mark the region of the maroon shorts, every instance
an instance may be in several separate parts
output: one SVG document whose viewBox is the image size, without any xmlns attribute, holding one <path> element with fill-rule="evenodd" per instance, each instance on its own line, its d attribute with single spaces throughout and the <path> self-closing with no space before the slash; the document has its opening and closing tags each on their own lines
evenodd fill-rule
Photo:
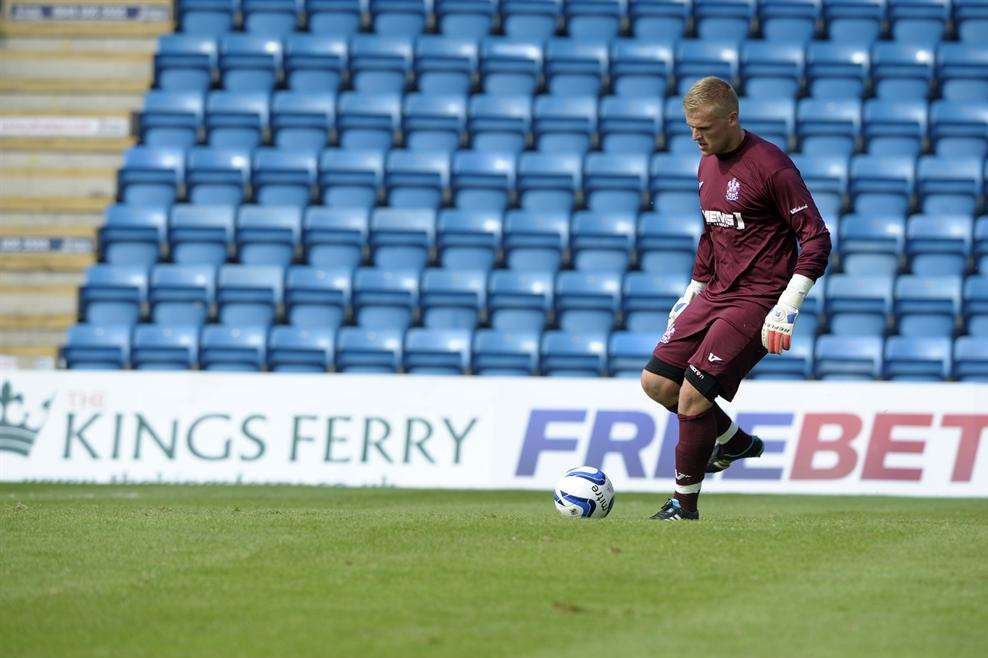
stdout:
<svg viewBox="0 0 988 658">
<path fill-rule="evenodd" d="M 645 369 L 681 383 L 687 369 L 686 377 L 702 393 L 712 400 L 719 395 L 729 401 L 734 398 L 741 381 L 767 352 L 761 342 L 761 328 L 768 310 L 755 303 L 715 303 L 699 294 L 685 309 L 660 339 L 653 351 L 653 357 Z"/>
</svg>

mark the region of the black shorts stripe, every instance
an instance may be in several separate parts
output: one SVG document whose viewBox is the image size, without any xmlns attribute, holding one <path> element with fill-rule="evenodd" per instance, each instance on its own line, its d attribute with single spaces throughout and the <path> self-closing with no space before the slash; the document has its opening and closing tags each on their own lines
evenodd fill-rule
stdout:
<svg viewBox="0 0 988 658">
<path fill-rule="evenodd" d="M 684 369 L 679 368 L 660 360 L 654 356 L 652 356 L 644 369 L 651 373 L 665 377 L 681 385 L 684 379 Z"/>
</svg>

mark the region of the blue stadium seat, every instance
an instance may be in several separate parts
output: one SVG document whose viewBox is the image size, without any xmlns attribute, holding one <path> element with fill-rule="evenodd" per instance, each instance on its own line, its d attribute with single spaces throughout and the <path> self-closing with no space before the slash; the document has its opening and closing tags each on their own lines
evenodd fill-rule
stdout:
<svg viewBox="0 0 988 658">
<path fill-rule="evenodd" d="M 774 144 L 784 151 L 789 151 L 790 140 L 795 140 L 795 103 L 791 98 L 779 97 L 762 99 L 745 96 L 741 100 L 741 111 L 744 117 L 744 125 L 755 133 Z"/>
<path fill-rule="evenodd" d="M 937 53 L 937 68 L 936 75 L 938 79 L 942 98 L 954 101 L 988 101 L 988 44 L 945 42 L 940 44 Z"/>
<path fill-rule="evenodd" d="M 852 156 L 850 170 L 849 191 L 855 211 L 863 213 L 873 212 L 892 213 L 903 213 L 908 209 L 914 186 L 915 172 L 915 163 L 912 159 L 892 156 L 878 156 L 867 154 Z"/>
<path fill-rule="evenodd" d="M 644 38 L 636 39 L 614 39 L 611 44 L 610 61 L 610 77 L 613 90 L 616 95 L 631 98 L 645 98 L 662 99 L 666 95 L 667 83 L 673 72 L 674 54 L 670 44 Z"/>
<path fill-rule="evenodd" d="M 956 380 L 963 382 L 988 382 L 988 340 L 983 336 L 963 336 L 956 339 L 953 352 L 953 375 Z"/>
<path fill-rule="evenodd" d="M 908 220 L 907 231 L 906 253 L 910 260 L 910 269 L 914 274 L 934 276 L 943 275 L 962 275 L 966 270 L 972 247 L 973 220 L 969 215 L 947 214 L 931 214 L 929 215 L 914 215 Z"/>
<path fill-rule="evenodd" d="M 86 269 L 83 283 L 78 292 L 78 305 L 81 317 L 86 323 L 96 325 L 134 325 L 142 318 L 144 306 L 148 297 L 148 272 L 146 267 L 138 265 L 121 265 L 95 264 Z"/>
<path fill-rule="evenodd" d="M 542 210 L 512 210 L 505 215 L 503 242 L 506 262 L 509 269 L 549 272 L 555 272 L 560 269 L 564 255 L 569 245 L 569 214 L 565 212 Z"/>
<path fill-rule="evenodd" d="M 401 121 L 401 96 L 397 94 L 379 93 L 375 94 L 355 92 L 345 92 L 339 96 L 337 120 L 340 146 L 346 149 L 357 149 L 387 151 L 391 146 L 393 137 L 400 127 Z"/>
<path fill-rule="evenodd" d="M 541 368 L 544 375 L 551 377 L 597 377 L 604 376 L 606 372 L 608 334 L 604 333 L 578 333 L 556 330 L 544 332 L 541 341 Z"/>
<path fill-rule="evenodd" d="M 278 37 L 274 37 L 237 33 L 231 33 L 221 37 L 219 43 L 219 65 L 222 84 L 225 90 L 240 92 L 270 92 L 278 82 L 282 74 L 283 58 L 282 43 Z"/>
<path fill-rule="evenodd" d="M 955 275 L 937 276 L 902 275 L 896 280 L 894 294 L 894 307 L 899 333 L 904 336 L 940 336 L 949 337 L 953 335 L 957 318 L 961 312 L 962 282 L 961 277 Z"/>
<path fill-rule="evenodd" d="M 608 72 L 608 43 L 595 40 L 586 40 L 575 38 L 552 38 L 545 43 L 545 70 L 546 86 L 550 94 L 564 96 L 598 96 L 603 86 L 605 77 Z"/>
<path fill-rule="evenodd" d="M 471 349 L 472 333 L 471 329 L 453 329 L 413 328 L 406 331 L 403 352 L 403 361 L 404 371 L 409 374 L 448 375 L 462 375 L 469 371 Z"/>
<path fill-rule="evenodd" d="M 555 291 L 556 317 L 561 330 L 578 333 L 610 333 L 621 305 L 622 293 L 622 272 L 580 271 L 563 271 L 557 275 Z"/>
<path fill-rule="evenodd" d="M 790 41 L 802 44 L 812 39 L 816 31 L 816 24 L 821 12 L 821 0 L 761 0 L 758 4 L 758 11 L 762 32 L 765 39 L 774 43 L 781 43 Z"/>
<path fill-rule="evenodd" d="M 649 98 L 618 96 L 606 96 L 600 100 L 599 119 L 599 131 L 602 151 L 614 153 L 634 153 L 649 155 L 656 150 L 658 137 L 662 134 L 663 122 L 663 104 L 661 98 Z"/>
<path fill-rule="evenodd" d="M 512 153 L 494 152 L 479 150 L 461 150 L 454 155 L 452 172 L 453 202 L 458 208 L 503 211 L 508 205 L 515 186 L 515 157 Z"/>
<path fill-rule="evenodd" d="M 528 210 L 541 210 L 559 212 L 570 212 L 575 206 L 582 190 L 582 156 L 576 153 L 523 152 L 519 158 L 517 180 L 518 196 L 521 207 Z"/>
<path fill-rule="evenodd" d="M 415 150 L 441 151 L 452 153 L 459 147 L 466 128 L 466 97 L 460 94 L 412 93 L 405 96 L 403 108 L 403 129 L 405 144 L 408 149 Z"/>
<path fill-rule="evenodd" d="M 925 100 L 908 99 L 869 99 L 864 105 L 862 132 L 868 153 L 879 155 L 894 155 L 914 158 L 922 151 L 927 134 L 928 114 L 928 107 Z"/>
<path fill-rule="evenodd" d="M 839 234 L 841 262 L 845 273 L 859 275 L 877 274 L 894 275 L 899 271 L 901 255 L 904 251 L 905 237 L 905 219 L 903 215 L 889 214 L 848 214 L 841 219 Z"/>
<path fill-rule="evenodd" d="M 291 263 L 300 244 L 302 212 L 300 207 L 271 205 L 267 206 L 243 205 L 239 209 L 236 221 L 237 260 L 244 265 L 274 265 L 284 268 Z"/>
<path fill-rule="evenodd" d="M 488 37 L 482 40 L 480 48 L 480 69 L 484 91 L 493 94 L 513 94 L 532 95 L 539 86 L 543 64 L 543 54 L 541 46 L 537 42 L 514 39 L 510 37 Z M 529 4 L 529 0 L 524 0 L 523 4 Z"/>
<path fill-rule="evenodd" d="M 935 382 L 947 380 L 951 377 L 952 363 L 952 340 L 947 337 L 919 336 L 892 336 L 886 339 L 884 354 L 884 377 L 893 381 L 916 381 Z"/>
<path fill-rule="evenodd" d="M 694 0 L 694 17 L 698 37 L 705 39 L 721 39 L 738 41 L 746 37 L 755 14 L 756 0 Z"/>
<path fill-rule="evenodd" d="M 335 329 L 340 327 L 346 318 L 348 308 L 350 304 L 352 283 L 351 268 L 323 269 L 311 266 L 293 265 L 286 269 L 284 299 L 286 320 L 294 327 Z"/>
<path fill-rule="evenodd" d="M 480 39 L 487 35 L 491 30 L 500 0 L 435 0 L 435 13 L 439 32 L 445 35 L 464 37 L 472 39 Z"/>
<path fill-rule="evenodd" d="M 398 372 L 400 365 L 404 330 L 393 328 L 342 327 L 337 333 L 336 342 L 336 371 L 348 373 L 376 373 L 385 374 Z"/>
<path fill-rule="evenodd" d="M 173 207 L 169 218 L 169 237 L 171 256 L 174 263 L 211 265 L 215 267 L 227 261 L 234 243 L 235 207 L 231 205 L 203 205 L 181 204 Z"/>
<path fill-rule="evenodd" d="M 982 216 L 977 219 L 974 230 L 974 244 L 973 255 L 975 260 L 976 268 L 981 274 L 988 274 L 988 216 Z"/>
<path fill-rule="evenodd" d="M 980 158 L 965 157 L 923 156 L 918 159 L 916 189 L 923 212 L 930 213 L 942 213 L 973 214 L 981 196 L 983 184 L 983 163 Z"/>
<path fill-rule="evenodd" d="M 372 213 L 370 224 L 370 243 L 373 259 L 377 266 L 392 269 L 412 270 L 421 271 L 427 265 L 435 240 L 436 212 L 428 208 L 376 208 Z"/>
<path fill-rule="evenodd" d="M 488 302 L 489 318 L 493 328 L 516 331 L 540 332 L 547 322 L 549 314 L 553 307 L 554 272 L 533 271 L 495 270 L 491 273 L 488 283 Z"/>
<path fill-rule="evenodd" d="M 817 378 L 824 380 L 875 380 L 881 378 L 883 359 L 883 339 L 878 336 L 868 336 L 822 335 L 816 341 L 814 370 Z"/>
<path fill-rule="evenodd" d="M 621 154 L 593 152 L 586 156 L 584 167 L 584 188 L 587 207 L 592 210 L 636 213 L 642 205 L 649 179 L 649 164 L 646 156 L 634 154 Z"/>
<path fill-rule="evenodd" d="M 640 378 L 644 367 L 650 359 L 656 340 L 655 332 L 616 331 L 610 335 L 608 346 L 608 362 L 607 369 L 611 376 L 619 378 Z"/>
<path fill-rule="evenodd" d="M 500 213 L 480 210 L 467 211 L 455 209 L 443 209 L 439 214 L 437 221 L 437 246 L 440 262 L 443 267 L 451 270 L 474 269 L 489 271 L 495 264 L 501 243 L 502 227 L 502 218 Z"/>
<path fill-rule="evenodd" d="M 621 29 L 623 19 L 627 12 L 627 0 L 569 0 L 565 5 L 565 12 L 568 34 L 575 39 L 586 40 L 607 41 L 617 37 Z"/>
<path fill-rule="evenodd" d="M 387 328 L 405 330 L 411 324 L 418 305 L 419 289 L 419 272 L 415 270 L 404 270 L 377 268 L 358 268 L 355 272 L 353 282 L 353 304 L 358 325 L 365 328 L 374 329 Z"/>
<path fill-rule="evenodd" d="M 174 202 L 184 181 L 184 152 L 181 148 L 137 146 L 125 151 L 122 166 L 117 175 L 118 193 L 119 199 L 127 204 L 166 207 Z"/>
<path fill-rule="evenodd" d="M 635 38 L 667 42 L 673 42 L 684 36 L 692 9 L 692 0 L 629 0 L 629 18 Z"/>
<path fill-rule="evenodd" d="M 441 206 L 449 187 L 450 156 L 447 152 L 438 150 L 432 151 L 396 150 L 387 153 L 385 169 L 385 187 L 389 206 L 396 208 L 427 208 L 436 209 Z"/>
<path fill-rule="evenodd" d="M 973 43 L 984 43 L 988 35 L 988 4 L 983 0 L 952 0 L 954 25 L 958 36 L 961 41 Z"/>
<path fill-rule="evenodd" d="M 286 205 L 304 207 L 310 203 L 316 183 L 317 167 L 316 151 L 305 149 L 284 149 L 263 147 L 255 150 L 252 165 L 252 181 L 255 201 L 262 205 Z"/>
<path fill-rule="evenodd" d="M 501 0 L 500 8 L 504 33 L 510 37 L 542 42 L 554 34 L 563 9 L 563 0 Z"/>
<path fill-rule="evenodd" d="M 844 336 L 857 336 L 866 335 L 881 336 L 885 334 L 892 307 L 894 277 L 879 275 L 863 275 L 833 274 L 827 276 L 827 284 L 825 294 L 825 302 L 831 333 Z"/>
<path fill-rule="evenodd" d="M 699 238 L 704 226 L 695 212 L 671 213 L 649 212 L 641 214 L 638 220 L 637 231 L 637 242 L 638 264 L 642 270 L 655 273 L 674 273 L 691 271 Z"/>
<path fill-rule="evenodd" d="M 983 274 L 979 276 L 971 276 L 965 281 L 963 291 L 963 311 L 967 332 L 984 340 L 988 337 L 988 275 Z"/>
<path fill-rule="evenodd" d="M 325 149 L 320 158 L 318 180 L 321 200 L 327 206 L 371 208 L 375 205 L 384 179 L 384 152 L 373 150 L 343 149 Z"/>
<path fill-rule="evenodd" d="M 699 212 L 697 171 L 701 153 L 694 147 L 692 153 L 685 154 L 673 153 L 656 153 L 651 157 L 649 182 L 653 206 L 656 211 L 664 213 Z"/>
<path fill-rule="evenodd" d="M 186 325 L 170 324 L 164 325 L 148 324 L 134 326 L 132 338 L 131 355 L 132 367 L 136 370 L 171 371 L 191 370 L 198 366 L 199 337 L 200 325 Z"/>
<path fill-rule="evenodd" d="M 413 37 L 424 32 L 428 15 L 432 12 L 433 0 L 370 0 L 369 5 L 373 32 L 379 35 Z"/>
<path fill-rule="evenodd" d="M 199 361 L 201 370 L 214 371 L 245 372 L 258 372 L 263 370 L 266 360 L 266 340 L 267 328 L 262 326 L 242 326 L 208 325 L 202 328 L 200 340 Z"/>
<path fill-rule="evenodd" d="M 304 0 L 306 12 L 308 16 L 308 27 L 310 32 L 320 37 L 327 36 L 347 36 L 357 33 L 360 29 L 363 15 L 369 13 L 368 0 Z"/>
<path fill-rule="evenodd" d="M 196 91 L 149 90 L 144 96 L 142 110 L 139 116 L 141 142 L 146 146 L 185 147 L 195 145 L 204 122 L 204 102 L 202 92 Z"/>
<path fill-rule="evenodd" d="M 635 249 L 636 229 L 636 213 L 615 211 L 579 211 L 573 215 L 571 223 L 571 247 L 573 264 L 577 270 L 592 272 L 614 272 L 623 273 L 628 267 Z"/>
<path fill-rule="evenodd" d="M 213 36 L 222 34 L 233 30 L 234 18 L 240 7 L 240 0 L 178 0 L 176 9 L 180 27 L 183 33 L 208 35 Z"/>
<path fill-rule="evenodd" d="M 813 353 L 815 341 L 812 333 L 808 334 L 804 340 L 797 330 L 806 325 L 806 318 L 801 317 L 794 334 L 791 349 L 781 354 L 768 354 L 755 365 L 748 377 L 755 380 L 782 380 L 797 381 L 811 378 L 814 370 L 814 364 Z"/>
<path fill-rule="evenodd" d="M 364 260 L 364 250 L 369 233 L 369 210 L 361 207 L 327 207 L 311 206 L 304 211 L 302 239 L 307 261 L 310 265 L 325 269 L 346 268 L 351 269 L 358 266 Z"/>
<path fill-rule="evenodd" d="M 653 346 L 666 325 L 670 309 L 683 293 L 690 279 L 689 273 L 653 272 L 630 271 L 625 275 L 622 287 L 622 309 L 626 328 L 633 332 L 651 333 Z"/>
<path fill-rule="evenodd" d="M 871 52 L 871 70 L 873 91 L 880 98 L 895 100 L 910 99 L 926 99 L 929 95 L 934 75 L 935 51 L 931 45 L 925 45 L 912 42 L 875 42 Z"/>
<path fill-rule="evenodd" d="M 716 76 L 736 85 L 739 78 L 739 60 L 738 41 L 734 39 L 682 39 L 677 46 L 675 74 L 678 94 L 685 94 L 696 81 L 705 76 Z"/>
<path fill-rule="evenodd" d="M 348 68 L 348 45 L 344 36 L 334 36 L 327 34 L 316 34 L 314 29 L 312 33 L 297 33 L 289 35 L 285 40 L 284 51 L 285 76 L 288 88 L 294 91 L 309 93 L 336 93 L 341 85 L 344 73 Z M 309 22 L 311 27 L 315 16 L 310 13 Z M 325 3 L 334 0 L 320 0 Z M 314 0 L 306 0 L 311 5 Z"/>
<path fill-rule="evenodd" d="M 805 183 L 811 192 L 818 209 L 825 217 L 839 214 L 843 206 L 848 184 L 848 158 L 840 155 L 812 155 L 793 155 L 792 160 L 799 170 Z"/>
<path fill-rule="evenodd" d="M 320 373 L 330 370 L 333 366 L 335 358 L 335 333 L 333 329 L 316 327 L 276 326 L 272 328 L 268 337 L 267 350 L 267 361 L 268 369 L 273 372 Z"/>
<path fill-rule="evenodd" d="M 218 74 L 218 56 L 216 40 L 210 35 L 200 35 L 188 34 L 167 34 L 159 37 L 154 58 L 155 83 L 158 88 L 164 90 L 206 92 Z"/>
<path fill-rule="evenodd" d="M 806 98 L 799 101 L 797 108 L 796 127 L 802 153 L 815 156 L 826 155 L 837 155 L 847 157 L 854 152 L 857 140 L 861 130 L 861 103 L 856 99 L 826 99 Z"/>
<path fill-rule="evenodd" d="M 186 188 L 189 201 L 194 204 L 210 204 L 237 205 L 245 199 L 250 179 L 251 165 L 251 152 L 247 149 L 208 147 L 193 147 L 186 152 Z"/>
<path fill-rule="evenodd" d="M 880 36 L 884 17 L 886 0 L 823 0 L 823 16 L 828 28 L 830 39 L 839 42 L 843 41 L 870 44 Z"/>
<path fill-rule="evenodd" d="M 187 325 L 202 326 L 210 317 L 211 310 L 215 302 L 215 267 L 210 265 L 175 264 L 162 263 L 153 267 L 151 271 L 148 295 L 151 321 L 158 325 Z"/>
<path fill-rule="evenodd" d="M 60 356 L 68 369 L 79 370 L 121 370 L 128 366 L 130 358 L 130 341 L 131 327 L 127 325 L 108 325 L 76 324 L 68 329 L 66 344 L 60 348 Z"/>
<path fill-rule="evenodd" d="M 666 98 L 664 108 L 664 120 L 665 148 L 674 154 L 681 155 L 695 155 L 699 157 L 698 148 L 692 137 L 692 129 L 687 125 L 682 102 L 682 96 L 675 96 Z"/>
<path fill-rule="evenodd" d="M 938 100 L 931 103 L 930 120 L 930 135 L 936 154 L 952 157 L 965 156 L 984 158 L 988 152 L 988 101 L 962 101 Z"/>
<path fill-rule="evenodd" d="M 480 323 L 482 311 L 486 308 L 487 271 L 474 269 L 442 269 L 434 268 L 423 271 L 421 282 L 421 296 L 422 320 L 425 327 L 437 329 L 472 329 Z"/>
<path fill-rule="evenodd" d="M 167 213 L 165 209 L 159 207 L 116 204 L 107 208 L 105 221 L 98 230 L 99 251 L 107 264 L 124 265 L 139 265 L 146 268 L 156 263 L 163 252 L 162 248 L 166 241 Z"/>
<path fill-rule="evenodd" d="M 935 46 L 943 37 L 950 16 L 951 0 L 888 0 L 888 16 L 891 27 L 892 40 L 907 43 L 924 43 Z"/>
<path fill-rule="evenodd" d="M 261 144 L 269 127 L 269 100 L 267 92 L 213 91 L 207 97 L 206 131 L 208 144 L 215 147 L 251 149 Z"/>
<path fill-rule="evenodd" d="M 795 98 L 801 89 L 805 65 L 804 46 L 798 41 L 760 41 L 754 40 L 743 43 L 741 51 L 740 70 L 746 96 L 759 99 L 778 98 Z"/>
<path fill-rule="evenodd" d="M 472 85 L 473 77 L 478 72 L 478 46 L 476 40 L 458 37 L 450 33 L 444 36 L 432 35 L 422 35 L 416 40 L 414 66 L 418 88 L 423 92 L 429 94 L 468 94 Z"/>
<path fill-rule="evenodd" d="M 538 370 L 540 334 L 536 332 L 526 332 L 491 329 L 480 329 L 475 332 L 472 349 L 472 367 L 474 374 L 482 376 L 527 376 L 536 374 Z"/>
<path fill-rule="evenodd" d="M 357 34 L 350 39 L 349 62 L 352 85 L 355 91 L 365 93 L 401 93 L 405 88 L 407 78 L 412 69 L 413 45 L 410 38 L 372 34 Z"/>
<path fill-rule="evenodd" d="M 278 312 L 283 300 L 283 268 L 275 266 L 227 264 L 219 266 L 216 283 L 216 295 L 219 323 L 231 327 L 242 326 L 268 327 L 278 319 Z"/>
<path fill-rule="evenodd" d="M 474 149 L 519 153 L 525 148 L 527 136 L 531 129 L 532 103 L 528 95 L 503 95 L 477 94 L 470 98 L 468 112 L 468 128 Z"/>
<path fill-rule="evenodd" d="M 541 95 L 535 98 L 533 106 L 533 131 L 537 149 L 542 152 L 574 152 L 582 154 L 587 152 L 594 140 L 597 126 L 597 100 L 595 96 Z"/>
<path fill-rule="evenodd" d="M 281 37 L 291 34 L 298 27 L 302 6 L 301 0 L 241 0 L 244 31 L 252 34 Z"/>
<path fill-rule="evenodd" d="M 326 147 L 335 128 L 335 96 L 328 92 L 304 91 L 279 91 L 273 95 L 270 121 L 274 144 L 283 149 L 306 149 L 318 151 Z"/>
<path fill-rule="evenodd" d="M 826 41 L 811 41 L 806 48 L 806 73 L 808 90 L 812 97 L 831 100 L 862 97 L 866 89 L 870 67 L 870 56 L 869 45 L 854 42 Z"/>
</svg>

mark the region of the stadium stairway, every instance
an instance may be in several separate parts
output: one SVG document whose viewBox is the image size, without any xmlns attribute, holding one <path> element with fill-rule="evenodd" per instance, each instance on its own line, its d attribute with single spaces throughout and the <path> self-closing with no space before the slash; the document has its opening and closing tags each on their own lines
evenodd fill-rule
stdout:
<svg viewBox="0 0 988 658">
<path fill-rule="evenodd" d="M 156 36 L 172 30 L 171 22 L 69 21 L 59 23 L 12 20 L 8 14 L 0 14 L 0 366 L 51 367 L 66 328 L 76 321 L 76 294 L 83 270 L 94 261 L 96 227 L 103 221 L 103 210 L 114 200 L 116 171 L 121 163 L 121 153 L 135 142 L 131 134 L 132 117 L 150 83 Z M 139 0 L 135 4 L 172 6 L 161 0 Z M 114 4 L 114 0 L 95 2 L 84 0 L 71 4 Z"/>
</svg>

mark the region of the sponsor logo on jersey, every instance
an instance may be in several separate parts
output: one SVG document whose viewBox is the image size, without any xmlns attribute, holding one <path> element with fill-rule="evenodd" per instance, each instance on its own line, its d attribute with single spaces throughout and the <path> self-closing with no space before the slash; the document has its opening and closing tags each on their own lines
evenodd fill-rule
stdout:
<svg viewBox="0 0 988 658">
<path fill-rule="evenodd" d="M 790 209 L 790 213 L 791 215 L 806 209 L 808 208 L 808 205 L 803 205 L 798 207 Z"/>
<path fill-rule="evenodd" d="M 732 202 L 738 201 L 740 197 L 740 182 L 736 178 L 732 178 L 728 183 L 725 195 L 725 199 Z"/>
<path fill-rule="evenodd" d="M 714 210 L 703 210 L 702 213 L 706 223 L 710 225 L 741 230 L 745 229 L 745 225 L 740 212 L 735 212 L 731 213 Z"/>
<path fill-rule="evenodd" d="M 708 360 L 709 362 L 713 362 L 722 361 L 722 357 L 720 357 L 716 355 L 711 352 L 711 353 L 708 354 Z"/>
</svg>

